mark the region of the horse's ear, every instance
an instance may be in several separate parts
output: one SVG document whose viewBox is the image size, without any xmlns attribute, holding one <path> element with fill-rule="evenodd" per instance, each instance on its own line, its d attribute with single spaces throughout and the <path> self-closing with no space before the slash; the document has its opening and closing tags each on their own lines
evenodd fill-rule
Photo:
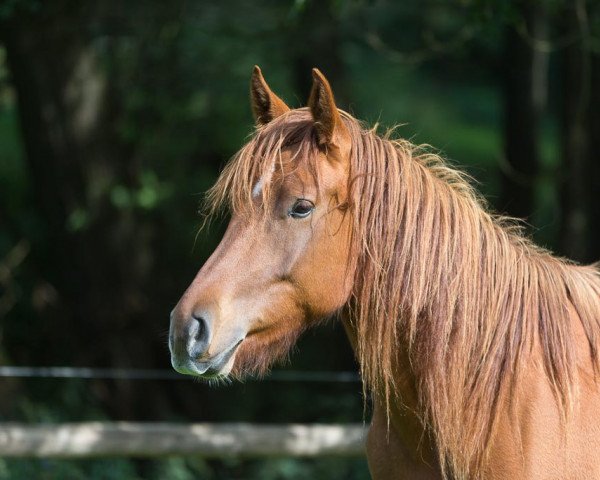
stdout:
<svg viewBox="0 0 600 480">
<path fill-rule="evenodd" d="M 252 73 L 250 90 L 251 98 L 251 104 L 256 124 L 260 126 L 268 123 L 275 118 L 285 113 L 291 109 L 276 95 L 272 91 L 267 84 L 259 67 L 255 65 Z"/>
<path fill-rule="evenodd" d="M 315 122 L 315 126 L 317 133 L 317 139 L 320 146 L 336 146 L 340 147 L 342 138 L 346 137 L 346 130 L 344 126 L 339 112 L 336 106 L 333 93 L 328 81 L 322 73 L 314 67 L 312 71 L 313 79 L 313 84 L 308 103 L 308 106 Z"/>
</svg>

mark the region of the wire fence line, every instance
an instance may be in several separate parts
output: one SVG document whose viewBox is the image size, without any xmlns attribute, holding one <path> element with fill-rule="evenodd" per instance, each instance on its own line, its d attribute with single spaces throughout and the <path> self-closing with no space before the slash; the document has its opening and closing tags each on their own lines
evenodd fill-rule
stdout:
<svg viewBox="0 0 600 480">
<path fill-rule="evenodd" d="M 49 367 L 23 366 L 0 366 L 0 378 L 25 378 L 48 379 L 91 379 L 114 380 L 190 380 L 190 376 L 180 374 L 172 370 L 164 369 L 107 368 L 53 366 Z M 286 382 L 348 383 L 360 383 L 360 377 L 358 373 L 349 371 L 306 371 L 278 370 L 260 379 L 261 381 Z"/>
</svg>

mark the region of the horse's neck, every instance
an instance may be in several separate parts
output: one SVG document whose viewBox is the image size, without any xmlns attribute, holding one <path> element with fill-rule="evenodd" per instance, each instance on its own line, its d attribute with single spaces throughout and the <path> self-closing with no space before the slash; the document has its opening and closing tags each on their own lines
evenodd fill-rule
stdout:
<svg viewBox="0 0 600 480">
<path fill-rule="evenodd" d="M 433 466 L 437 465 L 437 456 L 429 437 L 426 433 L 421 420 L 418 415 L 419 408 L 414 376 L 408 362 L 408 357 L 403 355 L 396 371 L 401 372 L 396 381 L 396 394 L 394 398 L 399 400 L 393 402 L 387 407 L 376 399 L 384 396 L 370 391 L 374 399 L 373 410 L 372 429 L 385 430 L 384 432 L 375 432 L 381 434 L 385 442 L 390 442 L 390 434 L 396 438 L 396 444 L 401 444 L 402 454 L 416 464 L 423 462 Z M 350 343 L 355 353 L 357 346 L 357 331 L 350 321 L 347 312 L 342 312 L 342 322 Z M 388 428 L 394 432 L 387 432 Z"/>
</svg>

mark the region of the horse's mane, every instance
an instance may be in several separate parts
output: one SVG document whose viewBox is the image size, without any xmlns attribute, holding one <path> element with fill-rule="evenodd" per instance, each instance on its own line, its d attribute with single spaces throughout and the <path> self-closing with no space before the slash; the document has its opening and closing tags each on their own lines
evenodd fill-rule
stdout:
<svg viewBox="0 0 600 480">
<path fill-rule="evenodd" d="M 525 358 L 536 345 L 541 349 L 545 371 L 565 419 L 573 397 L 576 352 L 569 320 L 569 307 L 575 308 L 587 337 L 592 363 L 597 366 L 600 335 L 600 273 L 596 266 L 578 266 L 554 256 L 529 241 L 515 222 L 490 213 L 484 200 L 477 195 L 465 175 L 449 167 L 439 155 L 405 141 L 379 136 L 342 111 L 342 120 L 352 139 L 350 174 L 349 212 L 353 215 L 353 246 L 359 262 L 350 306 L 352 322 L 357 331 L 357 352 L 364 384 L 389 409 L 390 404 L 402 402 L 397 388 L 401 366 L 410 367 L 419 399 L 419 415 L 435 443 L 444 472 L 459 478 L 476 476 L 482 466 L 500 413 L 499 403 L 519 378 Z M 318 177 L 316 138 L 308 109 L 291 110 L 260 129 L 228 165 L 207 198 L 212 213 L 225 204 L 237 212 L 253 209 L 252 188 L 258 178 L 266 178 L 281 161 L 281 150 L 288 147 L 295 151 L 294 162 L 305 162 Z M 268 205 L 272 191 L 265 182 L 262 205 Z"/>
</svg>

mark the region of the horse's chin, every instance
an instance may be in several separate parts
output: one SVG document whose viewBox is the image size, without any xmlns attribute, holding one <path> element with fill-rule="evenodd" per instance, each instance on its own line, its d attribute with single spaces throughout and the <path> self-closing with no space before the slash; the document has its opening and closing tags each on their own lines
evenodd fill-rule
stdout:
<svg viewBox="0 0 600 480">
<path fill-rule="evenodd" d="M 249 376 L 263 376 L 267 374 L 273 365 L 278 362 L 285 361 L 288 357 L 290 352 L 304 328 L 299 327 L 295 329 L 284 332 L 264 332 L 248 335 L 241 344 L 236 352 L 231 369 L 228 373 L 233 377 L 239 379 Z"/>
<path fill-rule="evenodd" d="M 207 379 L 212 379 L 225 378 L 229 376 L 232 371 L 235 360 L 236 355 L 234 354 L 228 359 L 226 363 L 222 365 L 215 368 L 210 369 L 201 376 Z"/>
<path fill-rule="evenodd" d="M 229 348 L 209 359 L 205 360 L 197 360 L 189 357 L 183 360 L 177 360 L 173 354 L 172 358 L 172 364 L 175 370 L 180 373 L 210 380 L 210 379 L 225 378 L 231 373 L 235 362 L 237 351 L 243 340 L 240 340 Z"/>
</svg>

